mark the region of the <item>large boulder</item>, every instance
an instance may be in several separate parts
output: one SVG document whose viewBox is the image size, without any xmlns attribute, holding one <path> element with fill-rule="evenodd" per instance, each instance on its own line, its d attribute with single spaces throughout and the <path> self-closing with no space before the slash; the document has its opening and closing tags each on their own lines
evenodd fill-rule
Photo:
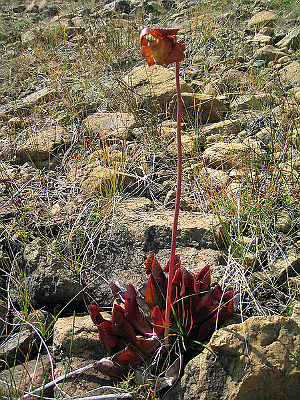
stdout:
<svg viewBox="0 0 300 400">
<path fill-rule="evenodd" d="M 293 319 L 274 315 L 274 316 L 251 317 L 243 323 L 230 325 L 215 332 L 203 352 L 191 360 L 185 368 L 184 374 L 179 383 L 167 396 L 168 400 L 180 399 L 185 400 L 209 400 L 213 399 L 232 400 L 280 400 L 285 399 L 298 400 L 300 383 L 300 328 Z"/>
</svg>

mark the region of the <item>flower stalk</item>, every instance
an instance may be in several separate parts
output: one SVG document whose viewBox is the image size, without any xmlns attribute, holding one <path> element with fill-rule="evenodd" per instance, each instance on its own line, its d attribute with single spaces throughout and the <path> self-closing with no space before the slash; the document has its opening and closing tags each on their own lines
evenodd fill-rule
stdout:
<svg viewBox="0 0 300 400">
<path fill-rule="evenodd" d="M 171 310 L 171 302 L 172 282 L 174 274 L 175 258 L 176 242 L 179 212 L 180 208 L 181 187 L 182 177 L 182 156 L 181 133 L 181 115 L 182 103 L 180 87 L 179 74 L 179 62 L 175 62 L 175 76 L 176 82 L 177 104 L 177 129 L 176 133 L 177 143 L 177 174 L 176 195 L 174 215 L 172 231 L 171 244 L 171 248 L 169 264 L 169 271 L 167 289 L 166 301 L 165 322 L 165 343 L 168 347 L 169 329 L 169 325 Z"/>
</svg>

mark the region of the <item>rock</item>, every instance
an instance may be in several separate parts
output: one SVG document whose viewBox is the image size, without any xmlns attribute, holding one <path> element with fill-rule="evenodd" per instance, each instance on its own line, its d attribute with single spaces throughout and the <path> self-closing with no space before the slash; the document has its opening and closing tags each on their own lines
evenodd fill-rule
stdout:
<svg viewBox="0 0 300 400">
<path fill-rule="evenodd" d="M 10 196 L 4 195 L 5 196 L 0 196 L 0 216 L 1 220 L 6 221 L 11 219 L 17 214 L 19 210 L 15 201 Z"/>
<path fill-rule="evenodd" d="M 300 361 L 298 356 L 300 349 L 300 328 L 295 321 L 290 318 L 275 316 L 251 317 L 243 323 L 230 325 L 220 329 L 213 334 L 207 348 L 200 354 L 194 358 L 186 365 L 183 376 L 177 386 L 166 395 L 166 400 L 182 399 L 197 400 L 225 399 L 236 400 L 279 400 L 286 399 L 297 400 L 299 396 L 300 372 Z"/>
<path fill-rule="evenodd" d="M 292 225 L 292 220 L 290 215 L 287 210 L 283 209 L 277 213 L 276 218 L 276 224 L 275 226 L 277 230 L 284 233 L 288 233 L 291 229 Z"/>
<path fill-rule="evenodd" d="M 281 78 L 295 85 L 300 85 L 300 64 L 298 61 L 294 61 L 290 63 L 290 64 L 283 68 L 279 70 L 279 74 Z"/>
<path fill-rule="evenodd" d="M 221 134 L 226 136 L 238 134 L 241 130 L 241 125 L 239 121 L 237 120 L 228 120 L 230 119 L 202 126 L 201 132 L 206 137 L 210 135 Z"/>
<path fill-rule="evenodd" d="M 282 40 L 280 40 L 277 44 L 277 46 L 281 49 L 286 50 L 291 49 L 295 51 L 300 47 L 300 26 L 293 28 Z"/>
<path fill-rule="evenodd" d="M 229 177 L 227 173 L 221 170 L 217 170 L 210 168 L 202 168 L 198 176 L 199 182 L 204 188 L 208 188 L 208 190 L 213 190 L 220 191 L 220 190 L 225 188 L 228 183 L 229 179 Z"/>
<path fill-rule="evenodd" d="M 243 157 L 247 155 L 251 150 L 243 143 L 227 143 L 218 143 L 214 144 L 206 149 L 203 154 L 203 159 L 206 166 L 210 168 L 221 169 L 227 170 L 234 167 L 237 167 L 241 161 Z"/>
<path fill-rule="evenodd" d="M 4 120 L 6 119 L 8 114 L 17 112 L 32 107 L 41 101 L 46 100 L 54 95 L 55 91 L 52 89 L 46 87 L 40 90 L 30 94 L 27 96 L 21 99 L 19 99 L 13 102 L 10 102 L 2 106 L 0 106 L 0 120 Z"/>
<path fill-rule="evenodd" d="M 51 127 L 31 137 L 22 145 L 16 151 L 18 163 L 23 163 L 27 161 L 30 161 L 37 164 L 41 161 L 46 160 L 48 161 L 60 148 L 70 145 L 71 141 L 71 136 L 63 127 L 57 126 L 55 128 Z"/>
<path fill-rule="evenodd" d="M 137 183 L 137 176 L 121 171 L 116 168 L 110 168 L 101 166 L 97 166 L 90 169 L 81 183 L 82 188 L 86 190 L 89 193 L 94 192 L 104 196 L 111 194 L 116 190 L 122 191 L 123 190 L 131 192 L 138 190 Z M 141 190 L 144 189 L 142 185 Z"/>
<path fill-rule="evenodd" d="M 251 28 L 256 27 L 260 28 L 267 25 L 271 26 L 276 19 L 277 19 L 277 15 L 275 12 L 271 11 L 261 11 L 252 16 L 251 18 L 248 22 L 248 27 Z"/>
<path fill-rule="evenodd" d="M 29 244 L 25 245 L 23 256 L 23 265 L 20 265 L 21 261 L 19 263 L 19 268 L 23 267 L 26 272 L 27 297 L 33 307 L 37 308 L 48 307 L 53 308 L 57 305 L 64 306 L 71 301 L 73 305 L 79 304 L 83 301 L 81 293 L 82 289 L 71 266 L 65 264 L 64 260 L 49 246 L 41 246 L 37 239 Z M 18 301 L 19 293 L 14 288 L 12 295 L 14 301 Z"/>
<path fill-rule="evenodd" d="M 255 109 L 260 110 L 266 108 L 273 107 L 276 102 L 276 101 L 275 97 L 270 94 L 266 93 L 258 93 L 254 95 L 244 95 L 239 97 L 231 103 L 231 108 L 234 110 Z"/>
<path fill-rule="evenodd" d="M 275 61 L 281 57 L 286 56 L 286 53 L 271 45 L 267 45 L 255 51 L 253 58 L 255 60 L 263 60 L 267 62 L 267 63 L 271 61 Z"/>
<path fill-rule="evenodd" d="M 92 136 L 101 138 L 104 142 L 108 138 L 118 138 L 122 139 L 129 136 L 132 132 L 136 125 L 136 122 L 133 114 L 127 113 L 115 112 L 117 113 L 97 112 L 87 117 L 82 123 L 82 128 L 87 131 L 87 134 Z"/>
<path fill-rule="evenodd" d="M 23 32 L 21 35 L 21 40 L 22 44 L 26 44 L 34 40 L 36 36 L 35 32 L 32 30 L 28 30 L 30 31 Z"/>
<path fill-rule="evenodd" d="M 218 122 L 227 111 L 226 106 L 221 102 L 212 96 L 203 94 L 183 93 L 181 94 L 182 98 L 182 118 L 188 123 L 196 120 L 201 124 L 206 124 L 210 122 Z M 170 114 L 176 119 L 176 106 L 177 100 L 175 96 L 169 106 Z"/>
<path fill-rule="evenodd" d="M 97 266 L 90 270 L 84 271 L 82 275 L 84 284 L 88 285 L 93 295 L 102 306 L 111 305 L 112 301 L 111 293 L 106 281 L 119 281 L 120 285 L 124 287 L 130 282 L 136 287 L 141 286 L 147 279 L 145 272 L 145 261 L 150 252 L 158 253 L 164 250 L 169 254 L 173 221 L 173 210 L 154 210 L 147 199 L 141 198 L 137 199 L 133 198 L 122 203 L 116 210 L 112 224 L 112 229 L 103 234 L 103 239 L 99 246 L 99 251 L 97 259 Z M 182 261 L 193 271 L 199 271 L 199 258 L 196 259 L 195 255 L 203 249 L 211 249 L 216 250 L 217 246 L 222 247 L 219 223 L 211 216 L 181 211 L 177 239 L 178 249 L 183 255 L 193 251 L 194 255 Z M 163 266 L 169 258 L 159 260 Z"/>
<path fill-rule="evenodd" d="M 90 315 L 80 316 L 61 318 L 58 319 L 54 327 L 53 338 L 53 352 L 55 364 L 55 377 L 63 376 L 68 368 L 68 372 L 70 372 L 99 360 L 107 355 L 101 344 L 99 337 L 97 328 L 92 321 Z M 93 369 L 80 374 L 80 380 L 77 375 L 72 378 L 67 379 L 68 394 L 75 398 L 85 396 L 83 395 L 92 390 L 93 396 L 106 394 L 110 392 L 97 389 L 101 386 L 110 384 L 110 381 L 102 375 L 98 373 Z M 58 394 L 58 389 L 56 388 L 53 393 Z M 111 318 L 105 313 L 104 317 Z M 59 386 L 65 389 L 60 383 Z"/>
<path fill-rule="evenodd" d="M 264 35 L 260 33 L 259 33 L 255 35 L 252 40 L 253 43 L 257 43 L 261 45 L 271 45 L 273 44 L 273 40 L 270 36 Z"/>
<path fill-rule="evenodd" d="M 15 365 L 9 369 L 2 371 L 0 375 L 0 393 L 3 398 L 15 399 L 20 398 L 28 391 L 29 387 L 33 390 L 48 383 L 51 379 L 51 373 L 49 357 L 48 355 L 41 355 L 38 360 L 30 360 L 20 365 Z M 42 392 L 44 396 L 52 397 L 52 389 L 46 389 Z M 32 400 L 37 397 L 28 397 L 28 400 Z"/>
<path fill-rule="evenodd" d="M 176 92 L 175 81 L 175 71 L 170 68 L 166 68 L 159 65 L 155 65 L 151 67 L 143 66 L 134 68 L 130 73 L 125 76 L 124 81 L 130 90 L 138 96 L 138 103 L 144 103 L 149 107 L 153 108 L 158 103 L 164 111 L 166 105 L 170 102 Z M 181 92 L 193 92 L 192 88 L 181 79 L 180 78 Z"/>
<path fill-rule="evenodd" d="M 272 277 L 276 282 L 276 283 L 280 284 L 286 281 L 288 277 L 294 277 L 300 274 L 300 257 L 297 247 L 291 246 L 284 251 L 282 256 L 275 261 L 271 266 L 271 273 Z"/>
<path fill-rule="evenodd" d="M 84 315 L 86 316 L 81 316 L 58 318 L 55 324 L 53 334 L 53 352 L 56 361 L 60 361 L 70 355 L 70 347 L 71 351 L 72 357 L 76 357 L 96 361 L 107 355 L 107 354 L 100 342 L 96 325 L 92 321 L 90 315 Z M 110 319 L 110 317 L 106 312 L 104 317 Z"/>
<path fill-rule="evenodd" d="M 19 332 L 10 334 L 6 339 L 0 346 L 0 359 L 5 360 L 8 366 L 12 366 L 16 364 L 24 362 L 26 357 L 34 357 L 37 353 L 37 345 L 38 345 L 35 341 L 34 336 L 31 330 L 23 326 Z"/>
</svg>

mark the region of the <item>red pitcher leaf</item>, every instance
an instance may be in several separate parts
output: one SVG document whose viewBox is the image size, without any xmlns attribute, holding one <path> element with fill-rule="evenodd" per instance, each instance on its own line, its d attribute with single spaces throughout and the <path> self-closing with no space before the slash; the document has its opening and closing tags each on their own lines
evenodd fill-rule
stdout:
<svg viewBox="0 0 300 400">
<path fill-rule="evenodd" d="M 125 303 L 125 313 L 126 317 L 131 324 L 140 334 L 146 335 L 152 335 L 152 331 L 148 323 L 142 319 L 139 307 L 136 299 L 137 295 L 136 291 L 133 285 L 129 283 L 127 286 L 126 296 Z"/>
<path fill-rule="evenodd" d="M 112 326 L 110 322 L 108 321 L 103 321 L 101 324 L 97 325 L 99 334 L 99 337 L 104 348 L 109 354 L 113 354 L 116 350 L 117 344 L 116 339 L 114 335 Z"/>
<path fill-rule="evenodd" d="M 181 256 L 180 254 L 176 254 L 175 256 L 174 265 L 174 272 L 175 274 L 176 270 L 180 268 L 181 262 Z M 164 269 L 162 270 L 165 272 L 169 272 L 169 265 L 170 261 L 169 259 Z"/>
<path fill-rule="evenodd" d="M 157 260 L 156 256 L 154 256 L 151 267 L 151 272 L 161 290 L 164 291 L 166 288 L 166 282 L 167 280 L 165 275 L 160 265 Z"/>
<path fill-rule="evenodd" d="M 154 351 L 160 346 L 160 343 L 156 336 L 152 336 L 151 338 L 137 337 L 137 340 L 136 344 L 138 347 L 138 349 L 141 349 L 143 353 L 148 354 L 146 355 L 151 356 Z"/>
<path fill-rule="evenodd" d="M 90 304 L 89 307 L 90 315 L 92 320 L 94 324 L 98 325 L 101 324 L 104 320 L 104 319 L 101 314 L 102 309 L 96 305 L 92 304 Z"/>
<path fill-rule="evenodd" d="M 112 378 L 120 378 L 127 373 L 129 367 L 125 366 L 119 365 L 113 362 L 111 358 L 103 358 L 99 361 L 95 362 L 94 367 L 97 371 L 102 373 Z"/>
<path fill-rule="evenodd" d="M 181 297 L 188 296 L 194 293 L 194 278 L 193 274 L 189 271 L 185 269 L 183 269 L 182 272 L 181 288 L 180 295 Z"/>
<path fill-rule="evenodd" d="M 133 328 L 130 324 L 125 318 L 125 312 L 122 307 L 116 304 L 114 304 L 112 316 L 112 326 L 114 334 L 116 334 L 124 338 L 130 343 L 136 343 L 136 336 Z"/>
<path fill-rule="evenodd" d="M 211 266 L 207 265 L 196 275 L 196 286 L 197 292 L 202 293 L 207 291 L 210 290 L 211 281 L 210 276 L 210 267 Z"/>
<path fill-rule="evenodd" d="M 146 291 L 145 300 L 149 308 L 150 314 L 156 305 L 163 307 L 165 300 L 167 281 L 166 277 L 160 265 L 157 260 L 155 255 L 152 253 L 148 258 L 146 264 L 146 270 L 150 271 L 149 270 L 149 266 L 151 268 L 151 272 L 148 281 Z"/>
<path fill-rule="evenodd" d="M 159 336 L 163 335 L 164 331 L 164 318 L 162 313 L 159 307 L 157 306 L 156 305 L 153 309 L 151 316 L 152 317 L 153 325 L 154 332 L 155 332 L 157 336 Z"/>
<path fill-rule="evenodd" d="M 179 29 L 177 28 L 164 28 L 156 27 L 152 29 L 148 28 L 144 28 L 141 32 L 140 37 L 140 42 L 142 46 L 141 51 L 147 62 L 150 67 L 155 64 L 164 65 L 168 65 L 174 62 L 178 62 L 183 60 L 185 47 L 182 43 L 177 43 L 176 37 Z"/>
<path fill-rule="evenodd" d="M 131 344 L 129 344 L 125 349 L 117 353 L 112 357 L 112 361 L 116 364 L 120 366 L 123 366 L 127 368 L 127 370 L 130 368 L 134 368 L 138 365 L 142 363 L 144 360 L 141 355 L 139 351 Z"/>
</svg>

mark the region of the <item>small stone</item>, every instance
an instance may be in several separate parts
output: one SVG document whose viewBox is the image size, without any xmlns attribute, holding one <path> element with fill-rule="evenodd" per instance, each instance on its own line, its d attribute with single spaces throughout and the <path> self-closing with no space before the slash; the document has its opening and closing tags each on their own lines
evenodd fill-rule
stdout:
<svg viewBox="0 0 300 400">
<path fill-rule="evenodd" d="M 300 64 L 298 61 L 294 61 L 292 62 L 283 68 L 279 70 L 279 74 L 281 78 L 293 84 L 294 85 L 300 85 Z"/>
<path fill-rule="evenodd" d="M 287 211 L 283 209 L 277 213 L 276 220 L 276 224 L 275 226 L 277 230 L 284 233 L 288 233 L 291 229 L 292 225 L 292 220 L 290 215 Z"/>
<path fill-rule="evenodd" d="M 300 47 L 300 26 L 293 28 L 282 40 L 280 40 L 277 44 L 277 45 L 279 48 L 287 50 L 287 49 L 291 49 L 295 51 Z"/>
</svg>

